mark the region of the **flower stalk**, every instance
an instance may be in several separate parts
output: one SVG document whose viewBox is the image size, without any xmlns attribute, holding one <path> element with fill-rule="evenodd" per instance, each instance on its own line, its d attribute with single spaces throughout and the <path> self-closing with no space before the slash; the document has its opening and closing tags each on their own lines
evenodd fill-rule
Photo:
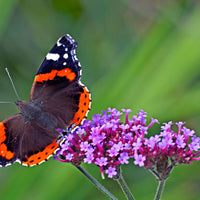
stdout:
<svg viewBox="0 0 200 200">
<path fill-rule="evenodd" d="M 166 179 L 161 179 L 163 180 L 159 180 L 159 182 L 157 190 L 155 197 L 155 199 L 153 200 L 160 200 L 161 198 L 161 197 L 164 187 Z"/>
<path fill-rule="evenodd" d="M 128 200 L 134 200 L 133 196 L 130 191 L 122 175 L 121 168 L 119 165 L 117 168 L 117 175 L 116 175 L 113 177 L 117 182 L 120 186 L 125 195 L 127 199 Z"/>
<path fill-rule="evenodd" d="M 88 178 L 98 189 L 106 195 L 112 200 L 117 200 L 117 198 L 103 186 L 92 176 L 85 170 L 80 166 L 76 166 L 76 168 Z"/>
</svg>

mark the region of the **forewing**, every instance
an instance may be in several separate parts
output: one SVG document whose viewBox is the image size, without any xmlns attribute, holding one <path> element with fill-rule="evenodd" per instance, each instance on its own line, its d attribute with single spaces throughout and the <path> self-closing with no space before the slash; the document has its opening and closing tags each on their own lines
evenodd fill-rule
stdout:
<svg viewBox="0 0 200 200">
<path fill-rule="evenodd" d="M 41 104 L 41 108 L 44 112 L 48 112 L 54 115 L 58 120 L 60 128 L 68 128 L 71 124 L 79 125 L 86 116 L 90 106 L 90 94 L 86 87 L 80 82 L 81 71 L 81 67 L 79 62 L 76 56 L 76 52 L 77 44 L 69 35 L 64 35 L 66 36 L 61 37 L 47 55 L 40 68 L 35 78 L 31 92 L 30 100 L 34 100 Z"/>
<path fill-rule="evenodd" d="M 75 51 L 77 47 L 77 43 L 68 35 L 65 35 L 59 39 L 50 51 L 46 56 L 37 73 L 32 87 L 31 94 L 30 98 L 33 99 L 39 98 L 43 93 L 45 88 L 51 85 L 61 83 L 62 87 L 67 85 L 74 81 L 78 81 L 80 80 L 81 72 L 81 67 L 79 62 L 76 56 L 76 52 Z"/>
</svg>

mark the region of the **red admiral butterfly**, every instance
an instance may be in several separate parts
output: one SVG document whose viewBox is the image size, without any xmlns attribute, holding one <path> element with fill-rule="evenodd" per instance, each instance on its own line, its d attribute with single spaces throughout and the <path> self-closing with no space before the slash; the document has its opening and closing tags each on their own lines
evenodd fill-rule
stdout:
<svg viewBox="0 0 200 200">
<path fill-rule="evenodd" d="M 29 102 L 21 101 L 16 101 L 15 103 L 20 111 L 20 113 L 12 116 L 0 123 L 0 166 L 5 166 L 13 163 L 17 161 L 26 166 L 33 166 L 47 160 L 50 156 L 56 152 L 62 140 L 62 136 L 56 129 L 67 129 L 79 125 L 86 116 L 90 106 L 90 94 L 86 87 L 80 82 L 81 74 L 81 67 L 76 55 L 77 44 L 68 34 L 59 39 L 47 55 L 35 77 L 31 91 Z"/>
</svg>

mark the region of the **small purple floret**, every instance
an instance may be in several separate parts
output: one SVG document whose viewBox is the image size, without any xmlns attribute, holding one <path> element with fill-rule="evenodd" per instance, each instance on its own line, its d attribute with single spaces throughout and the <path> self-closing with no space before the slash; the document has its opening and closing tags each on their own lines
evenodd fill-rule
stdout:
<svg viewBox="0 0 200 200">
<path fill-rule="evenodd" d="M 105 170 L 105 173 L 108 174 L 109 179 L 110 178 L 114 178 L 112 177 L 118 174 L 117 173 L 115 167 L 113 167 L 109 166 L 108 169 Z"/>
</svg>

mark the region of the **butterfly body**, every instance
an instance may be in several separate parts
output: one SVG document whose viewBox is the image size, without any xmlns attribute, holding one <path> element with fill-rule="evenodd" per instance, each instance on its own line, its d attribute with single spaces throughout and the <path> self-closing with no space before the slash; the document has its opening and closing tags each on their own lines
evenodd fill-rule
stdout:
<svg viewBox="0 0 200 200">
<path fill-rule="evenodd" d="M 42 102 L 34 101 L 27 102 L 23 101 L 15 101 L 16 105 L 17 105 L 21 115 L 24 119 L 25 123 L 28 123 L 33 121 L 43 128 L 47 128 L 48 129 L 50 128 L 56 130 L 54 129 L 61 128 L 66 128 L 57 122 L 56 117 L 52 115 L 47 112 L 44 112 L 42 109 Z"/>
<path fill-rule="evenodd" d="M 86 87 L 80 82 L 81 72 L 81 67 L 76 55 L 75 50 L 78 44 L 68 35 L 61 37 L 47 55 L 40 67 L 37 73 L 32 87 L 29 101 L 16 101 L 15 103 L 18 107 L 20 113 L 14 115 L 0 123 L 0 166 L 6 166 L 17 161 L 26 166 L 31 166 L 39 164 L 49 158 L 59 147 L 61 140 L 62 142 L 61 135 L 56 129 L 67 129 L 79 125 L 86 116 L 90 106 L 90 94 Z"/>
</svg>

